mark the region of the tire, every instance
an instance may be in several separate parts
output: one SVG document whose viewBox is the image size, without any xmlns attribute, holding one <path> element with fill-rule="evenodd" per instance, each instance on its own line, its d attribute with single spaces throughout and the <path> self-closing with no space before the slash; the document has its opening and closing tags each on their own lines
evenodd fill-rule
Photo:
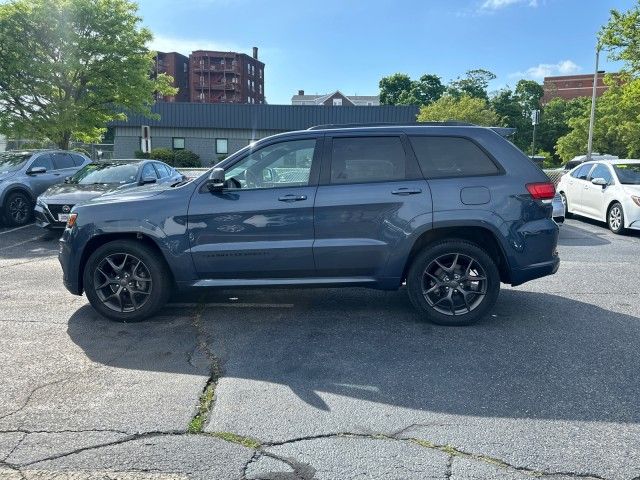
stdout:
<svg viewBox="0 0 640 480">
<path fill-rule="evenodd" d="M 495 262 L 487 253 L 475 244 L 462 240 L 451 239 L 428 246 L 415 257 L 409 269 L 406 283 L 410 300 L 417 309 L 424 314 L 426 319 L 439 325 L 454 326 L 471 325 L 484 317 L 496 302 L 500 289 L 500 276 Z M 478 281 L 462 281 L 466 277 L 478 278 Z M 462 291 L 467 292 L 463 296 Z"/>
<path fill-rule="evenodd" d="M 564 214 L 565 219 L 570 218 L 573 216 L 569 211 L 568 208 L 568 204 L 566 196 L 562 191 L 560 194 L 563 202 L 564 204 Z"/>
<path fill-rule="evenodd" d="M 27 194 L 20 192 L 14 192 L 7 196 L 4 206 L 4 215 L 7 222 L 10 226 L 22 226 L 30 223 L 33 217 L 33 203 L 31 199 Z"/>
<path fill-rule="evenodd" d="M 147 319 L 155 313 L 166 303 L 171 290 L 170 273 L 164 261 L 154 250 L 140 242 L 127 240 L 117 240 L 99 247 L 88 259 L 83 272 L 83 284 L 86 295 L 94 309 L 107 318 L 121 322 L 137 322 Z"/>
<path fill-rule="evenodd" d="M 625 230 L 624 223 L 624 212 L 622 206 L 618 201 L 612 204 L 607 213 L 607 224 L 610 230 L 614 233 L 619 234 L 623 234 Z"/>
</svg>

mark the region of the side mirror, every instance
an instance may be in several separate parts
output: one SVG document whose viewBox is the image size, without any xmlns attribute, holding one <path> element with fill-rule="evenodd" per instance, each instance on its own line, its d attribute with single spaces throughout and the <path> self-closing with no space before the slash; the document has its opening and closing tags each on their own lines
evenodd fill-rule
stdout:
<svg viewBox="0 0 640 480">
<path fill-rule="evenodd" d="M 225 178 L 225 174 L 224 169 L 220 168 L 213 168 L 208 178 L 207 184 L 207 188 L 211 191 L 217 191 L 221 190 L 224 186 Z"/>
<path fill-rule="evenodd" d="M 604 187 L 608 186 L 608 182 L 604 178 L 596 177 L 598 178 L 593 178 L 591 181 L 592 184 Z"/>
<path fill-rule="evenodd" d="M 141 185 L 149 184 L 158 182 L 157 181 L 157 178 L 153 176 L 145 176 L 144 178 L 143 176 L 139 183 Z"/>
<path fill-rule="evenodd" d="M 30 168 L 27 172 L 27 174 L 33 175 L 37 174 L 41 174 L 46 173 L 47 169 L 45 167 L 39 166 L 40 167 L 36 167 Z"/>
</svg>

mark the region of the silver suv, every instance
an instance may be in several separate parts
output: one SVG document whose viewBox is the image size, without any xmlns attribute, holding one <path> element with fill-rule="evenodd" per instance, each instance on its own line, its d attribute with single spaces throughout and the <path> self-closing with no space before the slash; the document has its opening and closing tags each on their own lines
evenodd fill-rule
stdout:
<svg viewBox="0 0 640 480">
<path fill-rule="evenodd" d="M 52 185 L 64 182 L 65 178 L 72 175 L 92 160 L 79 153 L 59 150 L 31 151 L 9 151 L 0 153 L 0 214 L 8 224 L 16 226 L 24 225 L 30 222 L 33 216 L 33 210 L 38 196 Z"/>
</svg>

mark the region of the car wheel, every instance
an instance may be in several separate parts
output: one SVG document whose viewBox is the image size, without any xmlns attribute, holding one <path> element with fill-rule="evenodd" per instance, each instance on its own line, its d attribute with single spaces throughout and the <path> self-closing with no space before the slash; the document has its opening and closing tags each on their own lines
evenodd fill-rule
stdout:
<svg viewBox="0 0 640 480">
<path fill-rule="evenodd" d="M 13 226 L 22 226 L 28 224 L 31 220 L 33 216 L 33 205 L 30 198 L 25 194 L 21 192 L 14 192 L 8 196 L 5 202 L 4 211 L 7 222 Z"/>
<path fill-rule="evenodd" d="M 470 325 L 484 317 L 494 305 L 500 291 L 500 279 L 497 267 L 493 259 L 483 250 L 476 245 L 462 240 L 447 240 L 428 247 L 418 254 L 411 265 L 407 277 L 407 288 L 410 299 L 415 307 L 425 314 L 426 319 L 439 325 Z"/>
<path fill-rule="evenodd" d="M 625 230 L 624 225 L 624 214 L 622 206 L 619 202 L 615 202 L 610 208 L 607 215 L 607 222 L 610 230 L 614 233 L 618 234 L 622 234 Z"/>
<path fill-rule="evenodd" d="M 568 204 L 566 196 L 564 193 L 560 193 L 564 206 L 564 215 L 565 219 L 567 218 L 571 218 L 572 214 L 569 212 L 568 208 Z"/>
<path fill-rule="evenodd" d="M 170 292 L 169 272 L 162 258 L 148 246 L 135 241 L 120 240 L 108 243 L 98 248 L 88 259 L 83 274 L 83 283 L 85 292 L 92 306 L 101 314 L 110 319 L 123 322 L 138 322 L 150 317 L 162 307 L 167 300 Z"/>
</svg>

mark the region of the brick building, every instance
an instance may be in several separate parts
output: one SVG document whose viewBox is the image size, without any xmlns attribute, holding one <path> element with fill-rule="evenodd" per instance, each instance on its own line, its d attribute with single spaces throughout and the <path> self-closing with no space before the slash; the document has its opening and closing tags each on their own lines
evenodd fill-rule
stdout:
<svg viewBox="0 0 640 480">
<path fill-rule="evenodd" d="M 580 97 L 591 97 L 592 93 L 594 74 L 587 74 L 585 75 L 574 75 L 545 77 L 543 82 L 544 94 L 542 101 L 543 105 L 547 103 L 552 99 L 558 97 L 568 100 Z M 596 92 L 597 96 L 601 96 L 608 88 L 604 83 L 605 72 L 599 72 L 596 87 Z"/>
<path fill-rule="evenodd" d="M 156 100 L 170 102 L 188 102 L 190 97 L 189 94 L 189 59 L 185 56 L 176 52 L 157 52 L 155 60 L 154 75 L 164 73 L 174 78 L 173 86 L 179 88 L 178 93 L 174 96 L 164 96 L 156 93 Z"/>
<path fill-rule="evenodd" d="M 253 47 L 253 56 L 234 52 L 205 51 L 201 50 L 195 51 L 189 56 L 190 96 L 190 102 L 207 103 L 236 103 L 261 104 L 265 102 L 264 87 L 264 64 L 258 60 L 258 47 Z"/>
</svg>

